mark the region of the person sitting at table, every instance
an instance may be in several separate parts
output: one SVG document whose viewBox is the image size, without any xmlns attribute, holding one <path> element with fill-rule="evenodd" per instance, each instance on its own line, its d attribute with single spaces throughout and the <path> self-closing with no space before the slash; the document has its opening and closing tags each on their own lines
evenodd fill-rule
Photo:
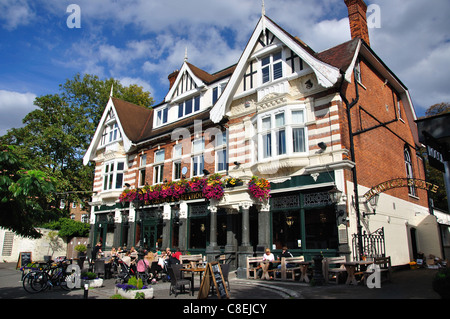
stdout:
<svg viewBox="0 0 450 319">
<path fill-rule="evenodd" d="M 134 260 L 138 257 L 138 253 L 134 247 L 131 247 L 130 252 L 130 256 L 132 260 Z"/>
<path fill-rule="evenodd" d="M 180 250 L 177 246 L 176 251 L 176 252 L 172 254 L 172 257 L 178 259 L 176 260 L 180 261 L 180 256 L 182 255 Z"/>
<path fill-rule="evenodd" d="M 282 252 L 278 258 L 276 259 L 281 260 L 284 256 L 284 258 L 288 258 L 293 257 L 292 252 L 291 254 L 286 246 L 283 246 L 282 248 Z M 295 265 L 287 263 L 286 266 L 286 268 L 291 268 L 295 266 Z M 281 269 L 281 264 L 276 268 Z"/>
<path fill-rule="evenodd" d="M 261 267 L 264 268 L 263 271 L 265 270 L 267 271 L 273 269 L 273 262 L 275 261 L 275 257 L 274 256 L 271 252 L 269 248 L 265 248 L 265 253 L 262 258 L 262 262 Z M 271 276 L 270 279 L 273 279 Z M 261 278 L 264 279 L 266 278 Z"/>
</svg>

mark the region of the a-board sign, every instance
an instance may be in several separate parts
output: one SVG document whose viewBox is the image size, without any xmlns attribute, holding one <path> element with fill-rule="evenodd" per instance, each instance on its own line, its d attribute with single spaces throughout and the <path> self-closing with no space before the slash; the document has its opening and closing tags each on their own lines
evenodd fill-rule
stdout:
<svg viewBox="0 0 450 319">
<path fill-rule="evenodd" d="M 214 286 L 215 290 L 219 299 L 228 299 L 229 297 L 228 292 L 224 278 L 222 272 L 220 265 L 218 262 L 207 263 L 203 278 L 199 290 L 198 299 L 206 299 L 209 293 L 211 285 L 211 279 Z"/>
<path fill-rule="evenodd" d="M 20 252 L 19 255 L 18 261 L 16 267 L 16 268 L 20 268 L 25 266 L 32 262 L 32 253 L 30 252 Z"/>
</svg>

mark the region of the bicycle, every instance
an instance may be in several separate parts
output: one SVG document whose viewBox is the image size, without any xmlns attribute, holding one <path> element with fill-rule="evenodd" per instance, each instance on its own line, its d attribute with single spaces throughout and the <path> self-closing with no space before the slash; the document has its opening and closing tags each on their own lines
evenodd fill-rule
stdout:
<svg viewBox="0 0 450 319">
<path fill-rule="evenodd" d="M 46 266 L 39 270 L 34 271 L 30 271 L 23 279 L 23 286 L 25 290 L 29 293 L 38 293 L 52 287 L 59 286 L 63 289 L 67 291 L 73 289 L 68 286 L 67 282 L 73 280 L 72 275 L 67 273 L 66 272 L 67 265 L 65 260 L 63 260 L 54 265 L 53 265 L 51 260 Z"/>
</svg>

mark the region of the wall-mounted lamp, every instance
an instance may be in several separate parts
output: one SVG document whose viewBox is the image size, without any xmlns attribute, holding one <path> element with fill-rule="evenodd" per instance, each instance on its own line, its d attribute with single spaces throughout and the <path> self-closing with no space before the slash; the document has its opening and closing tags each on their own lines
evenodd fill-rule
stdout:
<svg viewBox="0 0 450 319">
<path fill-rule="evenodd" d="M 234 161 L 234 165 L 239 166 L 241 165 L 241 163 L 237 161 Z"/>
<path fill-rule="evenodd" d="M 379 198 L 379 194 L 375 194 L 369 201 L 370 206 L 372 207 L 373 211 L 374 212 L 370 213 L 363 212 L 363 217 L 365 217 L 369 215 L 375 215 L 376 213 L 376 209 L 378 202 Z"/>
<path fill-rule="evenodd" d="M 209 175 L 210 173 L 207 169 L 203 169 L 203 174 L 205 175 Z"/>
</svg>

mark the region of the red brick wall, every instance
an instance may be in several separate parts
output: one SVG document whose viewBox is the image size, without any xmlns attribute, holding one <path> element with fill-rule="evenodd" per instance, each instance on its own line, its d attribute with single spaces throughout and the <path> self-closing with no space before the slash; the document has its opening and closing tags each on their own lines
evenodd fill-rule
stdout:
<svg viewBox="0 0 450 319">
<path fill-rule="evenodd" d="M 360 62 L 361 70 L 362 85 L 358 84 L 359 100 L 352 110 L 351 114 L 353 133 L 366 130 L 381 123 L 393 122 L 358 135 L 354 139 L 358 184 L 370 188 L 390 179 L 401 178 L 407 178 L 404 157 L 404 149 L 406 145 L 411 145 L 409 149 L 413 163 L 414 178 L 425 179 L 423 164 L 416 153 L 414 139 L 406 117 L 403 104 L 401 104 L 401 114 L 403 114 L 403 120 L 398 119 L 396 92 L 389 83 L 385 83 L 385 79 L 381 76 L 363 60 Z M 425 190 L 417 190 L 417 198 L 409 197 L 407 188 L 396 188 L 385 193 L 427 207 L 427 194 Z M 349 149 L 349 143 L 347 117 L 344 104 L 340 112 L 341 119 L 342 141 L 345 148 Z M 347 84 L 346 96 L 349 101 L 356 97 L 355 90 L 355 83 Z M 351 180 L 351 174 L 347 173 L 346 177 Z"/>
</svg>

